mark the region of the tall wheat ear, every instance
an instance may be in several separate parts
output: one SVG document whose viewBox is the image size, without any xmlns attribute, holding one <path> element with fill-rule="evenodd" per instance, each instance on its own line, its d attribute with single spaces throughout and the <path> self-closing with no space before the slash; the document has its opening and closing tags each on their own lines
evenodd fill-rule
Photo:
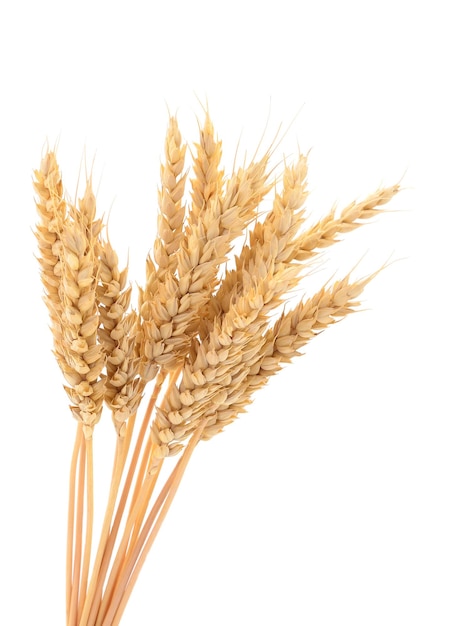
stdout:
<svg viewBox="0 0 457 626">
<path fill-rule="evenodd" d="M 191 457 L 201 440 L 210 440 L 245 411 L 259 389 L 297 356 L 316 335 L 358 309 L 363 290 L 378 272 L 361 279 L 352 278 L 352 273 L 325 284 L 293 306 L 288 301 L 326 251 L 352 231 L 385 211 L 385 206 L 401 191 L 398 184 L 384 187 L 338 211 L 335 206 L 313 225 L 305 207 L 308 196 L 308 156 L 300 153 L 283 162 L 282 175 L 274 175 L 280 167 L 271 165 L 274 146 L 228 172 L 223 164 L 222 145 L 207 110 L 196 143 L 189 145 L 183 140 L 176 116 L 169 116 L 159 180 L 157 232 L 151 242 L 152 253 L 146 257 L 145 282 L 138 290 L 138 311 L 133 306 L 127 268 L 120 269 L 116 251 L 96 213 L 96 199 L 89 176 L 81 200 L 67 200 L 54 151 L 47 151 L 35 173 L 36 206 L 39 220 L 35 230 L 44 297 L 50 316 L 55 356 L 65 378 L 70 410 L 77 424 L 70 469 L 67 540 L 66 599 L 66 626 L 118 626 L 143 565 L 175 496 Z M 114 427 L 101 444 L 113 447 L 113 466 L 96 553 L 91 554 L 95 504 L 93 440 L 105 406 L 109 409 Z M 135 422 L 145 396 L 148 400 L 139 426 Z"/>
</svg>

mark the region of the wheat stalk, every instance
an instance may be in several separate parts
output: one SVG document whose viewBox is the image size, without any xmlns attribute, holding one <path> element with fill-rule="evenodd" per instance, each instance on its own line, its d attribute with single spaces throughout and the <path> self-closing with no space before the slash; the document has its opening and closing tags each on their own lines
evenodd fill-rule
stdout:
<svg viewBox="0 0 457 626">
<path fill-rule="evenodd" d="M 55 356 L 64 376 L 71 414 L 78 421 L 70 470 L 67 557 L 67 626 L 109 626 L 119 624 L 136 580 L 174 498 L 187 465 L 200 440 L 209 440 L 246 410 L 256 392 L 299 354 L 311 339 L 358 308 L 363 290 L 378 272 L 359 280 L 350 275 L 325 285 L 290 309 L 284 303 L 305 277 L 316 257 L 346 234 L 378 215 L 400 190 L 399 185 L 381 188 L 361 201 L 352 202 L 338 213 L 334 206 L 326 216 L 310 227 L 306 213 L 308 157 L 299 153 L 292 163 L 284 162 L 282 178 L 272 179 L 271 149 L 227 173 L 222 164 L 222 142 L 217 138 L 210 116 L 206 113 L 197 144 L 193 145 L 190 175 L 186 167 L 187 144 L 183 142 L 176 117 L 170 116 L 166 133 L 164 157 L 160 170 L 157 234 L 146 262 L 145 285 L 139 288 L 138 313 L 131 305 L 132 287 L 128 284 L 127 268 L 120 270 L 115 249 L 103 231 L 104 223 L 96 217 L 96 202 L 90 177 L 86 182 L 84 195 L 77 203 L 66 200 L 55 153 L 48 150 L 35 174 L 36 204 L 39 220 L 35 230 L 44 297 L 50 316 Z M 110 409 L 113 421 L 114 460 L 112 478 L 96 554 L 92 557 L 94 502 L 93 441 L 104 404 Z M 136 415 L 152 380 L 154 385 L 139 429 L 135 428 Z M 224 268 L 239 237 L 246 238 L 231 269 Z M 160 492 L 156 493 L 162 472 L 169 472 Z M 191 189 L 189 202 L 185 196 L 187 180 Z M 165 457 L 179 456 L 174 464 Z"/>
</svg>

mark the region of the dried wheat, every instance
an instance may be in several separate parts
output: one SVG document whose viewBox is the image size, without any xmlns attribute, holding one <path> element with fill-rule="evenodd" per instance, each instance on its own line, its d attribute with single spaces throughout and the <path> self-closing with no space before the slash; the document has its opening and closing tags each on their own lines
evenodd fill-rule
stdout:
<svg viewBox="0 0 457 626">
<path fill-rule="evenodd" d="M 337 235 L 350 232 L 361 226 L 367 220 L 379 215 L 383 209 L 378 209 L 393 199 L 400 190 L 399 183 L 389 187 L 383 187 L 359 202 L 353 201 L 341 211 L 340 215 L 336 217 L 336 208 L 332 209 L 327 215 L 304 233 L 300 241 L 299 249 L 296 254 L 296 259 L 302 261 L 307 260 L 318 253 L 320 249 L 327 247 L 338 241 Z"/>
<path fill-rule="evenodd" d="M 241 168 L 223 185 L 222 173 L 218 168 L 220 157 L 220 143 L 215 141 L 212 124 L 207 116 L 194 162 L 193 203 L 180 247 L 176 254 L 176 277 L 171 270 L 161 275 L 159 280 L 154 276 L 155 293 L 146 298 L 150 291 L 142 293 L 141 312 L 143 317 L 144 345 L 145 359 L 167 369 L 174 369 L 188 352 L 192 338 L 196 333 L 200 323 L 202 310 L 206 305 L 216 284 L 219 267 L 226 261 L 234 239 L 241 235 L 246 227 L 255 217 L 257 206 L 271 187 L 267 182 L 267 157 L 251 163 L 245 170 Z M 149 274 L 153 275 L 155 268 L 149 267 Z"/>
<path fill-rule="evenodd" d="M 351 203 L 337 214 L 336 208 L 310 227 L 306 213 L 308 158 L 300 153 L 293 164 L 284 163 L 282 180 L 271 181 L 271 149 L 227 174 L 222 166 L 222 146 L 207 112 L 192 157 L 190 204 L 186 205 L 186 150 L 175 116 L 169 117 L 158 199 L 159 215 L 152 255 L 147 256 L 145 285 L 139 288 L 139 313 L 132 308 L 126 269 L 120 270 L 115 249 L 102 233 L 103 221 L 96 219 L 96 202 L 90 178 L 78 203 L 66 202 L 55 154 L 49 150 L 35 174 L 36 207 L 41 221 L 36 227 L 41 273 L 54 339 L 55 356 L 67 382 L 66 389 L 78 426 L 71 466 L 67 552 L 67 626 L 106 626 L 118 624 L 135 581 L 174 496 L 187 463 L 199 439 L 210 439 L 247 409 L 255 392 L 303 350 L 307 343 L 321 331 L 356 310 L 360 294 L 375 274 L 359 281 L 346 277 L 322 288 L 279 316 L 277 312 L 321 251 L 380 212 L 399 191 L 399 185 L 381 188 L 361 201 Z M 97 554 L 91 557 L 94 494 L 92 434 L 101 416 L 104 400 L 111 410 L 117 436 L 112 479 Z M 136 413 L 148 381 L 156 381 L 131 456 L 128 448 L 133 437 Z M 167 456 L 183 452 L 154 502 L 152 496 Z M 231 269 L 225 267 L 238 237 L 246 237 Z M 264 210 L 266 199 L 275 185 L 269 212 Z M 160 406 L 151 414 L 160 396 Z"/>
<path fill-rule="evenodd" d="M 119 435 L 124 436 L 128 418 L 135 413 L 140 402 L 144 386 L 139 374 L 140 360 L 137 350 L 140 332 L 138 314 L 134 311 L 129 311 L 131 287 L 126 288 L 127 268 L 119 271 L 117 255 L 109 242 L 100 238 L 97 245 L 97 253 L 100 261 L 99 284 L 97 288 L 97 299 L 99 304 L 100 326 L 98 334 L 106 356 L 106 375 L 104 399 L 111 410 L 114 423 Z"/>
<path fill-rule="evenodd" d="M 100 418 L 105 388 L 105 378 L 103 372 L 106 360 L 103 348 L 98 342 L 99 313 L 97 303 L 97 289 L 99 269 L 99 262 L 96 252 L 97 239 L 101 228 L 101 222 L 94 221 L 96 204 L 90 181 L 88 180 L 84 196 L 79 202 L 79 207 L 70 206 L 69 216 L 64 225 L 61 237 L 62 247 L 61 254 L 62 274 L 61 291 L 62 309 L 62 328 L 61 351 L 64 356 L 63 373 L 72 386 L 64 388 L 73 404 L 71 408 L 73 416 L 82 423 L 86 438 L 91 438 L 93 428 Z"/>
<path fill-rule="evenodd" d="M 178 443 L 190 435 L 202 417 L 206 418 L 218 411 L 218 407 L 225 404 L 228 396 L 236 390 L 248 373 L 254 356 L 262 346 L 262 332 L 270 311 L 279 305 L 282 297 L 297 282 L 300 265 L 288 262 L 292 254 L 289 248 L 296 249 L 296 234 L 301 222 L 301 209 L 306 198 L 305 183 L 307 170 L 306 159 L 300 156 L 296 165 L 285 170 L 282 193 L 276 194 L 272 209 L 263 223 L 257 223 L 252 234 L 253 248 L 245 246 L 237 262 L 237 269 L 229 273 L 221 288 L 225 287 L 229 295 L 218 300 L 220 309 L 212 321 L 208 321 L 207 332 L 203 338 L 195 341 L 192 354 L 184 361 L 182 381 L 179 386 L 173 388 L 158 411 L 151 431 L 156 455 L 165 455 L 178 452 L 182 446 Z"/>
</svg>

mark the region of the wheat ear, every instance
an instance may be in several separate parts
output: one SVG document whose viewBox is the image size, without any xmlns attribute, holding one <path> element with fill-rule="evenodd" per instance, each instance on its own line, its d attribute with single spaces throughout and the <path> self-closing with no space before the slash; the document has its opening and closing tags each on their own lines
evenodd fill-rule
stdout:
<svg viewBox="0 0 457 626">
<path fill-rule="evenodd" d="M 382 187 L 362 200 L 352 202 L 343 209 L 338 216 L 334 207 L 327 215 L 306 231 L 301 238 L 299 247 L 296 254 L 296 259 L 301 261 L 309 259 L 319 253 L 320 250 L 329 246 L 338 241 L 338 235 L 350 232 L 361 226 L 368 220 L 380 214 L 384 209 L 380 207 L 391 201 L 400 190 L 400 184 L 387 187 Z"/>
<path fill-rule="evenodd" d="M 37 194 L 36 206 L 40 221 L 35 230 L 39 251 L 39 261 L 41 268 L 41 277 L 45 290 L 45 301 L 48 307 L 52 322 L 60 326 L 59 315 L 61 311 L 61 301 L 59 291 L 61 276 L 60 252 L 61 248 L 61 234 L 67 213 L 67 206 L 63 194 L 63 187 L 61 175 L 54 152 L 47 152 L 41 161 L 40 168 L 34 172 L 35 176 L 34 187 Z"/>
<path fill-rule="evenodd" d="M 63 310 L 62 317 L 63 331 L 61 343 L 61 350 L 64 355 L 66 366 L 64 374 L 72 385 L 64 387 L 72 403 L 71 410 L 75 419 L 81 422 L 86 439 L 90 439 L 95 425 L 100 419 L 105 389 L 105 376 L 101 374 L 105 366 L 106 358 L 103 347 L 98 341 L 98 331 L 100 319 L 97 303 L 97 290 L 99 271 L 99 261 L 96 253 L 97 239 L 101 226 L 100 222 L 94 222 L 95 212 L 95 199 L 90 182 L 88 180 L 84 196 L 79 203 L 79 211 L 74 206 L 70 207 L 69 218 L 64 225 L 61 237 L 62 245 L 61 263 L 62 267 L 61 297 Z"/>
<path fill-rule="evenodd" d="M 266 330 L 263 339 L 263 344 L 253 360 L 248 374 L 234 394 L 229 397 L 229 401 L 219 408 L 214 420 L 208 424 L 201 439 L 209 439 L 237 418 L 253 400 L 253 394 L 265 385 L 271 377 L 280 371 L 286 363 L 290 363 L 293 358 L 303 354 L 302 349 L 314 337 L 331 325 L 357 310 L 360 304 L 358 299 L 364 288 L 379 272 L 378 271 L 363 279 L 351 282 L 349 274 L 329 287 L 324 287 L 313 296 L 301 302 L 291 310 L 283 313 L 273 325 Z"/>
<path fill-rule="evenodd" d="M 223 186 L 223 173 L 219 170 L 220 152 L 220 142 L 215 141 L 213 125 L 207 115 L 194 161 L 194 177 L 191 181 L 193 189 L 193 202 L 179 250 L 176 254 L 176 276 L 170 271 L 164 274 L 159 282 L 155 279 L 156 291 L 149 300 L 142 299 L 140 311 L 143 317 L 144 343 L 143 347 L 146 362 L 152 360 L 169 371 L 175 369 L 188 351 L 191 339 L 198 331 L 201 313 L 210 298 L 220 265 L 226 261 L 234 239 L 242 234 L 247 225 L 253 220 L 258 204 L 270 188 L 266 174 L 267 157 L 251 163 L 246 169 L 239 169 Z M 154 273 L 154 267 L 149 267 L 149 272 Z"/>
<path fill-rule="evenodd" d="M 166 271 L 174 272 L 176 268 L 176 254 L 179 249 L 183 234 L 185 211 L 186 207 L 183 201 L 187 174 L 184 168 L 186 152 L 186 145 L 182 143 L 182 139 L 176 118 L 171 115 L 169 122 L 165 143 L 165 159 L 160 169 L 161 186 L 158 196 L 159 212 L 157 234 L 154 247 L 154 257 L 159 273 Z"/>
<path fill-rule="evenodd" d="M 204 339 L 195 340 L 193 350 L 184 363 L 182 379 L 179 386 L 172 387 L 158 410 L 151 432 L 157 456 L 176 454 L 182 446 L 179 442 L 190 436 L 199 419 L 216 413 L 219 407 L 227 402 L 228 396 L 234 393 L 248 372 L 253 354 L 258 351 L 263 327 L 270 311 L 279 305 L 283 296 L 297 281 L 300 265 L 281 261 L 290 258 L 289 247 L 295 244 L 297 229 L 301 220 L 301 210 L 305 197 L 306 161 L 300 157 L 296 165 L 285 170 L 282 192 L 276 195 L 271 212 L 263 224 L 257 226 L 253 250 L 245 246 L 238 262 L 238 266 L 222 284 L 221 290 L 227 284 L 230 298 L 220 300 L 220 309 Z"/>
<path fill-rule="evenodd" d="M 64 197 L 61 173 L 57 162 L 55 153 L 50 151 L 42 158 L 39 169 L 35 171 L 34 189 L 38 195 L 36 206 L 40 221 L 36 226 L 35 233 L 38 244 L 39 254 L 38 259 L 41 270 L 41 278 L 44 288 L 44 299 L 49 313 L 54 344 L 54 353 L 61 369 L 66 370 L 65 358 L 61 351 L 62 335 L 62 314 L 61 283 L 62 275 L 61 252 L 62 247 L 61 236 L 64 224 L 67 218 L 67 205 Z"/>
<path fill-rule="evenodd" d="M 135 311 L 129 311 L 131 292 L 131 287 L 126 287 L 127 269 L 119 271 L 117 255 L 108 240 L 99 239 L 97 249 L 100 265 L 99 284 L 97 288 L 97 297 L 99 304 L 100 319 L 99 338 L 106 355 L 106 386 L 104 398 L 112 413 L 113 421 L 120 438 L 125 435 L 127 421 L 136 411 L 141 400 L 144 384 L 139 376 L 140 360 L 137 351 L 140 335 L 139 317 Z"/>
</svg>

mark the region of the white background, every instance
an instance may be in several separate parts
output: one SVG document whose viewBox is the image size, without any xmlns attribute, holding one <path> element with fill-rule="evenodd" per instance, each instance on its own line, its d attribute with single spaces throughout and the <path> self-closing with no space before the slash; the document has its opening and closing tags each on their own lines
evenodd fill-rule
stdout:
<svg viewBox="0 0 457 626">
<path fill-rule="evenodd" d="M 32 177 L 47 143 L 56 145 L 68 193 L 74 198 L 81 163 L 92 164 L 100 212 L 110 212 L 110 236 L 123 261 L 130 255 L 131 281 L 143 281 L 143 261 L 154 239 L 159 165 L 168 112 L 177 110 L 186 141 L 197 140 L 197 121 L 206 99 L 224 148 L 224 163 L 230 170 L 238 140 L 243 151 L 254 150 L 265 127 L 270 140 L 281 122 L 290 128 L 276 155 L 294 155 L 298 145 L 310 154 L 310 218 L 403 178 L 404 191 L 390 205 L 392 212 L 348 237 L 332 251 L 327 270 L 343 274 L 365 255 L 355 275 L 374 270 L 390 257 L 400 260 L 382 273 L 364 293 L 364 311 L 325 332 L 310 345 L 307 353 L 275 378 L 241 419 L 212 441 L 199 447 L 125 614 L 124 626 L 193 624 L 227 626 L 236 624 L 446 626 L 457 624 L 457 479 L 455 383 L 455 255 L 456 167 L 455 21 L 450 3 L 374 2 L 239 2 L 69 2 L 5 2 L 0 10 L 0 139 L 2 308 L 2 410 L 0 448 L 0 624 L 64 624 L 64 569 L 67 478 L 74 428 L 53 356 L 31 230 L 36 222 Z M 113 433 L 107 414 L 96 439 L 99 478 L 110 470 Z"/>
</svg>

